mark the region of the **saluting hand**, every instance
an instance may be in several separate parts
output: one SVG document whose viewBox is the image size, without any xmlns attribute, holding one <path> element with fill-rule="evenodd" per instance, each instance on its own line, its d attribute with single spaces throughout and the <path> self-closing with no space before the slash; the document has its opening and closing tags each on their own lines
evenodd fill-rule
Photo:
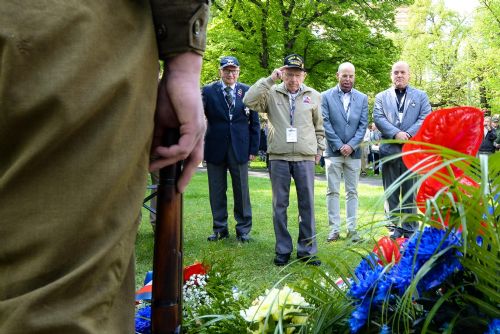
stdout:
<svg viewBox="0 0 500 334">
<path fill-rule="evenodd" d="M 278 80 L 282 80 L 283 72 L 283 70 L 287 67 L 283 66 L 277 69 L 274 69 L 271 75 L 272 80 L 276 81 Z"/>
</svg>

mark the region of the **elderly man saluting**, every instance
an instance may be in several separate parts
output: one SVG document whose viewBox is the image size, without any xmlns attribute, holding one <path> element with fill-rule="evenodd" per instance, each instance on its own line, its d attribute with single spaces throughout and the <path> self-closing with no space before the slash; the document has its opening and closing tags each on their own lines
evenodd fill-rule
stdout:
<svg viewBox="0 0 500 334">
<path fill-rule="evenodd" d="M 287 264 L 293 250 L 293 244 L 292 239 L 287 229 L 287 210 L 289 203 L 290 186 L 292 176 L 295 181 L 298 201 L 299 215 L 299 235 L 297 249 L 297 257 L 308 264 L 318 266 L 322 263 L 315 255 L 317 251 L 314 210 L 314 165 L 319 161 L 324 145 L 324 132 L 321 111 L 321 97 L 319 93 L 303 84 L 306 74 L 304 68 L 304 62 L 301 56 L 293 54 L 284 58 L 284 66 L 274 70 L 269 77 L 258 80 L 248 91 L 243 100 L 248 107 L 259 112 L 267 113 L 269 121 L 268 148 L 273 199 L 273 218 L 276 240 L 274 264 L 280 266 Z M 284 83 L 274 84 L 281 79 Z"/>
</svg>

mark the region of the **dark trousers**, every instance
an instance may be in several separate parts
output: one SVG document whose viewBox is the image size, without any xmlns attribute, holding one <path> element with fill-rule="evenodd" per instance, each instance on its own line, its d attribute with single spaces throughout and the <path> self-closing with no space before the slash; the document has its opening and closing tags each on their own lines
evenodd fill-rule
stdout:
<svg viewBox="0 0 500 334">
<path fill-rule="evenodd" d="M 314 161 L 300 161 L 296 162 L 280 160 L 270 160 L 270 175 L 272 187 L 273 203 L 273 221 L 276 239 L 275 252 L 278 254 L 290 254 L 293 250 L 293 242 L 287 227 L 287 209 L 289 205 L 289 201 L 291 178 L 293 177 L 295 183 L 297 195 L 299 216 L 299 232 L 297 248 L 297 256 L 310 256 L 317 253 L 317 247 L 315 235 L 314 198 Z"/>
<path fill-rule="evenodd" d="M 371 151 L 370 152 L 368 158 L 369 163 L 372 163 L 373 167 L 374 174 L 377 175 L 379 174 L 379 161 L 380 157 L 379 156 L 379 152 Z"/>
<path fill-rule="evenodd" d="M 224 162 L 220 164 L 207 163 L 209 191 L 210 202 L 213 220 L 213 232 L 220 232 L 228 230 L 227 194 L 227 171 L 229 170 L 231 177 L 233 191 L 234 205 L 234 217 L 236 221 L 236 231 L 237 235 L 246 234 L 250 232 L 252 224 L 252 216 L 248 182 L 248 163 L 244 163 L 240 164 L 236 161 L 234 151 L 230 145 Z"/>
<path fill-rule="evenodd" d="M 390 188 L 397 179 L 408 170 L 404 164 L 402 158 L 397 158 L 386 161 L 382 164 L 382 174 L 383 184 L 388 204 L 390 218 L 398 225 L 398 222 L 402 217 L 398 215 L 402 214 L 409 214 L 416 213 L 416 206 L 414 202 L 415 196 L 414 192 L 412 188 L 415 182 L 415 175 L 412 175 L 403 182 L 393 191 L 389 193 Z M 396 229 L 394 233 L 395 238 L 402 235 L 409 236 L 418 228 L 418 223 L 405 221 L 401 225 L 402 229 Z"/>
</svg>

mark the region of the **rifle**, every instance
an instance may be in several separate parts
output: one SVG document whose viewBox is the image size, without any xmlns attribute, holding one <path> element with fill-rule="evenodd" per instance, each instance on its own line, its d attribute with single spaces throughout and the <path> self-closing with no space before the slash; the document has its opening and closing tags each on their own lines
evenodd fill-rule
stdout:
<svg viewBox="0 0 500 334">
<path fill-rule="evenodd" d="M 156 226 L 154 236 L 153 280 L 152 303 L 152 334 L 180 334 L 182 317 L 182 291 L 183 279 L 182 256 L 182 194 L 177 191 L 176 184 L 182 168 L 182 162 L 177 163 L 160 169 L 157 204 Z M 164 135 L 162 146 L 170 146 L 178 142 L 179 134 L 178 130 L 173 129 Z"/>
</svg>

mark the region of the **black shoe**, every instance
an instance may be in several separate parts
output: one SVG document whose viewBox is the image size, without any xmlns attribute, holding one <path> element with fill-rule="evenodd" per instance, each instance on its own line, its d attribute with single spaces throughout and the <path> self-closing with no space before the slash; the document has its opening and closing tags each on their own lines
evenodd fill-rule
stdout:
<svg viewBox="0 0 500 334">
<path fill-rule="evenodd" d="M 304 262 L 308 265 L 315 266 L 319 266 L 321 265 L 321 261 L 318 257 L 313 255 L 314 256 L 297 256 L 297 257 L 300 261 Z"/>
<path fill-rule="evenodd" d="M 224 239 L 229 238 L 229 234 L 228 231 L 223 231 L 221 232 L 215 232 L 206 239 L 209 241 L 216 241 Z"/>
<path fill-rule="evenodd" d="M 330 234 L 327 239 L 327 242 L 334 242 L 338 241 L 340 237 L 339 238 L 339 233 L 332 233 L 334 234 Z"/>
<path fill-rule="evenodd" d="M 274 259 L 274 264 L 277 266 L 282 266 L 286 265 L 289 261 L 290 257 L 290 254 L 276 254 L 275 258 Z"/>
<path fill-rule="evenodd" d="M 244 233 L 242 234 L 237 234 L 237 240 L 243 243 L 248 242 L 246 243 L 250 242 L 250 236 L 248 234 Z"/>
</svg>

